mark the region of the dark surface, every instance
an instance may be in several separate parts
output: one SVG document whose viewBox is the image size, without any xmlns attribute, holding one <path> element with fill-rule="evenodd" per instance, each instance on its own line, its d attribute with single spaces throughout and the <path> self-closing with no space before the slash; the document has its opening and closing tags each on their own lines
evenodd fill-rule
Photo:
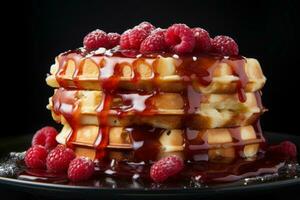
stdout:
<svg viewBox="0 0 300 200">
<path fill-rule="evenodd" d="M 264 89 L 263 103 L 269 110 L 262 118 L 262 126 L 264 130 L 285 132 L 300 135 L 299 117 L 292 117 L 300 112 L 300 108 L 297 104 L 299 82 L 299 61 L 298 57 L 299 49 L 299 14 L 296 0 L 255 1 L 257 0 L 239 1 L 228 0 L 224 1 L 211 0 L 199 1 L 162 1 L 158 0 L 146 1 L 104 1 L 96 0 L 86 1 L 66 0 L 62 1 L 56 0 L 47 1 L 30 0 L 21 2 L 9 1 L 2 5 L 2 31 L 5 35 L 2 39 L 1 49 L 5 51 L 1 58 L 1 80 L 3 101 L 1 109 L 6 115 L 3 123 L 10 126 L 2 127 L 1 135 L 21 134 L 25 132 L 33 132 L 44 125 L 54 124 L 49 112 L 45 108 L 48 98 L 52 93 L 52 89 L 46 85 L 44 79 L 49 70 L 49 66 L 53 63 L 54 57 L 63 51 L 81 46 L 82 39 L 86 33 L 96 28 L 102 29 L 109 32 L 115 31 L 120 33 L 144 20 L 148 20 L 157 26 L 166 27 L 175 22 L 181 22 L 193 26 L 200 26 L 205 28 L 214 36 L 220 34 L 230 35 L 238 42 L 241 54 L 250 57 L 255 57 L 260 61 L 268 81 Z"/>
<path fill-rule="evenodd" d="M 253 184 L 248 186 L 240 186 L 234 183 L 220 186 L 216 186 L 208 188 L 194 189 L 185 190 L 181 189 L 145 191 L 145 190 L 110 189 L 92 188 L 87 188 L 76 186 L 68 186 L 49 184 L 41 184 L 19 181 L 0 179 L 0 191 L 4 196 L 11 195 L 9 199 L 14 199 L 22 197 L 22 199 L 41 199 L 39 198 L 48 199 L 97 199 L 100 197 L 104 198 L 125 199 L 146 199 L 159 198 L 163 199 L 169 197 L 175 200 L 180 199 L 222 199 L 226 198 L 237 199 L 247 199 L 272 197 L 281 198 L 288 198 L 300 188 L 300 178 L 281 181 L 257 184 Z M 4 154 L 11 151 L 23 151 L 30 142 L 31 135 L 21 137 L 1 139 L 0 151 Z M 298 136 L 292 136 L 287 134 L 271 133 L 265 133 L 266 137 L 270 143 L 276 143 L 288 139 L 297 144 L 298 148 L 300 147 L 300 140 Z"/>
</svg>

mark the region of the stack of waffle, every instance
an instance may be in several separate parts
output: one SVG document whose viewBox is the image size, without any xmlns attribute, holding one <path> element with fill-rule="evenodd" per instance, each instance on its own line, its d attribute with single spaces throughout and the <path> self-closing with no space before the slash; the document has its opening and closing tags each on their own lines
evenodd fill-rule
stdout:
<svg viewBox="0 0 300 200">
<path fill-rule="evenodd" d="M 256 59 L 239 57 L 193 56 L 178 57 L 177 55 L 157 55 L 145 57 L 140 55 L 128 57 L 114 52 L 88 53 L 81 49 L 74 51 L 69 51 L 58 56 L 46 80 L 48 85 L 55 88 L 54 95 L 50 98 L 48 107 L 51 111 L 54 120 L 62 124 L 63 128 L 57 138 L 59 143 L 73 148 L 78 156 L 87 156 L 94 160 L 101 159 L 136 162 L 145 161 L 154 161 L 171 154 L 176 154 L 186 160 L 201 161 L 201 160 L 225 162 L 230 161 L 238 156 L 248 158 L 255 157 L 263 140 L 259 124 L 259 117 L 264 111 L 261 101 L 261 95 L 260 91 L 266 80 Z"/>
</svg>

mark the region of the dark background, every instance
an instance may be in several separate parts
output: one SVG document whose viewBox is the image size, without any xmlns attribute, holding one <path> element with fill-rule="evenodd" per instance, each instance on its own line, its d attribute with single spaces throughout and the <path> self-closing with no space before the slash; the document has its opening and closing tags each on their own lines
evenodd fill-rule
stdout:
<svg viewBox="0 0 300 200">
<path fill-rule="evenodd" d="M 220 34 L 229 35 L 237 41 L 242 55 L 257 58 L 261 64 L 268 81 L 263 90 L 263 102 L 269 110 L 262 118 L 262 125 L 264 130 L 286 132 L 300 135 L 299 117 L 296 115 L 300 113 L 298 93 L 300 75 L 298 71 L 299 65 L 299 28 L 298 24 L 299 10 L 295 1 L 288 0 L 264 1 L 216 1 L 212 0 L 206 1 L 127 1 L 60 1 L 56 0 L 42 1 L 29 0 L 22 3 L 13 1 L 2 7 L 2 46 L 5 55 L 1 57 L 1 82 L 2 87 L 1 94 L 2 105 L 1 109 L 3 118 L 1 136 L 19 134 L 31 133 L 45 125 L 55 125 L 49 111 L 45 109 L 49 96 L 53 94 L 53 89 L 47 86 L 44 80 L 56 55 L 64 51 L 82 46 L 82 40 L 85 34 L 97 28 L 110 32 L 117 32 L 121 33 L 125 30 L 136 25 L 142 21 L 147 20 L 159 27 L 166 27 L 177 22 L 185 23 L 191 27 L 199 26 L 208 30 L 212 37 Z"/>
<path fill-rule="evenodd" d="M 133 1 L 101 1 L 92 0 L 88 1 L 62 0 L 43 0 L 11 1 L 1 1 L 1 49 L 1 99 L 1 137 L 31 133 L 45 125 L 55 125 L 49 111 L 44 108 L 54 90 L 47 86 L 44 80 L 56 55 L 64 51 L 80 47 L 85 34 L 97 28 L 110 32 L 121 32 L 145 20 L 152 22 L 156 26 L 165 27 L 178 22 L 185 23 L 192 27 L 199 26 L 208 30 L 212 36 L 222 34 L 231 36 L 237 41 L 242 55 L 259 59 L 268 81 L 263 90 L 263 102 L 269 110 L 262 118 L 262 125 L 264 130 L 292 133 L 300 136 L 299 107 L 299 55 L 299 8 L 295 0 L 249 1 L 184 0 L 180 1 L 147 0 Z M 300 188 L 290 187 L 289 190 L 268 190 L 261 199 L 270 197 L 274 199 L 290 199 Z M 32 197 L 2 188 L 2 199 L 41 199 L 38 197 Z M 251 192 L 241 196 L 231 195 L 229 199 L 254 199 L 256 194 Z"/>
</svg>

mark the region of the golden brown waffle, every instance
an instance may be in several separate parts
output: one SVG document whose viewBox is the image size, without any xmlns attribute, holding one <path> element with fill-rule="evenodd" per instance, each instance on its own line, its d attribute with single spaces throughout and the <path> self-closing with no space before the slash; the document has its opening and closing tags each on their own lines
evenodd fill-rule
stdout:
<svg viewBox="0 0 300 200">
<path fill-rule="evenodd" d="M 115 78 L 116 72 L 115 66 L 118 66 L 117 74 L 118 78 L 117 88 L 135 91 L 138 90 L 146 90 L 151 91 L 155 88 L 159 88 L 161 91 L 172 92 L 182 91 L 185 86 L 183 82 L 184 77 L 180 73 L 180 69 L 184 63 L 190 67 L 194 64 L 205 65 L 205 73 L 209 73 L 208 77 L 212 80 L 209 85 L 204 85 L 198 81 L 195 75 L 191 75 L 192 84 L 196 91 L 203 93 L 232 93 L 236 91 L 240 77 L 235 72 L 228 59 L 214 60 L 203 58 L 199 59 L 195 57 L 185 58 L 164 57 L 150 58 L 128 58 L 112 56 L 98 56 L 88 55 L 84 56 L 76 53 L 71 53 L 67 55 L 59 55 L 56 59 L 55 64 L 51 66 L 50 74 L 46 80 L 48 85 L 56 88 L 60 87 L 93 90 L 102 90 L 102 83 L 108 78 Z M 244 88 L 246 92 L 253 92 L 261 89 L 265 83 L 266 79 L 262 72 L 260 65 L 256 59 L 246 58 L 243 69 L 247 82 Z"/>
<path fill-rule="evenodd" d="M 52 116 L 57 122 L 66 121 L 72 121 L 80 125 L 104 125 L 105 122 L 109 126 L 115 127 L 117 126 L 126 127 L 136 125 L 149 125 L 154 127 L 170 129 L 180 128 L 186 125 L 195 129 L 226 127 L 243 126 L 251 124 L 257 119 L 264 110 L 260 104 L 260 95 L 257 93 L 246 93 L 247 100 L 244 103 L 239 101 L 237 94 L 204 94 L 195 102 L 196 109 L 191 113 L 185 110 L 185 96 L 181 94 L 177 93 L 140 94 L 136 93 L 121 95 L 116 95 L 112 97 L 112 102 L 107 111 L 107 117 L 103 123 L 103 119 L 99 117 L 99 113 L 104 112 L 100 108 L 105 98 L 102 91 L 76 90 L 67 90 L 61 88 L 55 91 L 54 97 L 50 98 L 48 107 L 52 112 Z M 187 123 L 183 122 L 189 113 Z"/>
<path fill-rule="evenodd" d="M 208 129 L 199 131 L 193 130 L 189 130 L 175 129 L 171 130 L 163 129 L 148 129 L 142 128 L 136 129 L 132 128 L 118 127 L 110 128 L 106 137 L 108 137 L 108 143 L 105 149 L 108 153 L 108 157 L 121 160 L 133 159 L 134 156 L 142 158 L 148 158 L 143 151 L 147 152 L 152 148 L 152 152 L 158 150 L 157 156 L 155 154 L 155 159 L 174 153 L 183 156 L 187 150 L 193 152 L 194 160 L 197 160 L 200 154 L 208 153 L 210 159 L 218 157 L 235 157 L 236 147 L 238 147 L 242 156 L 247 157 L 251 157 L 255 156 L 258 150 L 259 144 L 262 140 L 257 134 L 252 126 L 245 126 L 243 127 L 230 129 L 226 128 L 218 129 Z M 77 155 L 84 155 L 94 159 L 97 157 L 97 149 L 100 143 L 99 138 L 105 140 L 104 136 L 98 137 L 101 132 L 99 126 L 81 126 L 75 133 L 67 123 L 65 126 L 57 137 L 57 141 L 61 144 L 71 144 L 75 146 L 75 151 Z M 98 152 L 103 150 L 99 149 Z"/>
<path fill-rule="evenodd" d="M 263 140 L 261 133 L 257 133 L 252 125 L 264 111 L 259 91 L 265 83 L 266 79 L 263 74 L 260 65 L 256 59 L 237 57 L 216 57 L 211 55 L 189 56 L 166 55 L 162 56 L 145 57 L 141 55 L 131 58 L 117 54 L 108 55 L 94 52 L 87 53 L 72 51 L 58 56 L 46 80 L 48 85 L 55 88 L 55 93 L 49 100 L 48 108 L 51 110 L 54 120 L 64 125 L 56 140 L 61 144 L 74 147 L 77 156 L 86 156 L 94 159 L 114 159 L 118 161 L 153 161 L 172 154 L 176 154 L 184 159 L 197 161 L 206 160 L 217 162 L 229 162 L 240 156 L 247 158 L 255 157 Z"/>
</svg>

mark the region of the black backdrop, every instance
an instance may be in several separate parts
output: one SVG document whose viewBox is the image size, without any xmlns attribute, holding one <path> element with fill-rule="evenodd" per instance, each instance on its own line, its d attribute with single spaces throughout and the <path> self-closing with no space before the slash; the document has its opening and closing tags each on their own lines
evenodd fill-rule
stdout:
<svg viewBox="0 0 300 200">
<path fill-rule="evenodd" d="M 296 115 L 300 113 L 298 93 L 299 79 L 299 60 L 297 54 L 299 50 L 299 28 L 297 18 L 299 16 L 295 1 L 288 0 L 264 1 L 217 1 L 213 0 L 205 1 L 154 1 L 70 1 L 60 1 L 56 0 L 42 1 L 29 0 L 22 3 L 13 1 L 2 7 L 2 33 L 6 34 L 2 38 L 2 49 L 5 55 L 1 57 L 1 83 L 2 87 L 1 94 L 2 105 L 1 109 L 3 118 L 1 136 L 8 135 L 30 133 L 42 126 L 55 124 L 52 119 L 49 112 L 45 108 L 49 97 L 52 93 L 52 89 L 47 86 L 44 80 L 54 57 L 63 51 L 81 46 L 82 39 L 86 33 L 94 29 L 99 28 L 109 32 L 121 32 L 145 20 L 152 22 L 155 26 L 166 27 L 175 22 L 185 23 L 192 27 L 199 26 L 208 30 L 212 36 L 223 34 L 231 36 L 238 42 L 241 54 L 250 57 L 255 57 L 260 61 L 268 81 L 263 91 L 263 102 L 269 110 L 262 118 L 263 130 L 287 132 L 300 135 L 299 119 Z"/>
</svg>

